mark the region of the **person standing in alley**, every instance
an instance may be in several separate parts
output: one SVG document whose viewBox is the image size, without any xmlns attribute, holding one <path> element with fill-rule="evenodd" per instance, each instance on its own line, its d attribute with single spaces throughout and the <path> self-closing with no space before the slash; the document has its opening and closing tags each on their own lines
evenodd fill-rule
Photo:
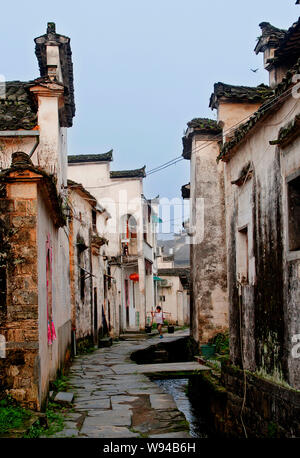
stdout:
<svg viewBox="0 0 300 458">
<path fill-rule="evenodd" d="M 155 312 L 152 312 L 152 321 L 151 325 L 152 325 L 154 320 L 157 324 L 157 328 L 161 339 L 162 338 L 163 338 L 162 332 L 163 320 L 163 314 L 162 310 L 160 306 L 157 306 Z"/>
</svg>

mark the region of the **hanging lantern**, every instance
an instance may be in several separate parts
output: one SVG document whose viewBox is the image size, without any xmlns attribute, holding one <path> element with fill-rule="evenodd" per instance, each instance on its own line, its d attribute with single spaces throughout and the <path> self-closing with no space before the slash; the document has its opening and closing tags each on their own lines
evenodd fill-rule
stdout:
<svg viewBox="0 0 300 458">
<path fill-rule="evenodd" d="M 138 282 L 139 280 L 139 274 L 137 273 L 132 273 L 134 274 L 130 274 L 129 279 L 135 282 Z"/>
</svg>

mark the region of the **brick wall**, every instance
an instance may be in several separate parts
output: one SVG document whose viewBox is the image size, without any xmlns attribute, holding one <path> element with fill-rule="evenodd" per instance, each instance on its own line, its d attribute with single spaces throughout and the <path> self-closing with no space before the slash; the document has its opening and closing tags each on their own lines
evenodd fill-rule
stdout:
<svg viewBox="0 0 300 458">
<path fill-rule="evenodd" d="M 4 335 L 6 340 L 6 358 L 0 359 L 0 388 L 7 391 L 16 399 L 30 408 L 39 408 L 38 383 L 39 374 L 38 351 L 38 289 L 36 232 L 37 224 L 37 183 L 7 183 L 5 192 L 1 192 L 0 205 L 0 217 L 3 231 L 6 231 L 5 241 L 2 240 L 0 249 L 4 249 L 6 256 L 5 268 L 6 274 L 6 283 L 5 300 L 1 300 L 0 334 Z"/>
</svg>

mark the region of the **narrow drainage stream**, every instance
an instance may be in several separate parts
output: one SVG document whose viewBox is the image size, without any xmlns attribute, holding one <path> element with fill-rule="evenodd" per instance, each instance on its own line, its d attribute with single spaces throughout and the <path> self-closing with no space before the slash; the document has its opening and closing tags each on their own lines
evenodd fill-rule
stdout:
<svg viewBox="0 0 300 458">
<path fill-rule="evenodd" d="M 158 386 L 173 397 L 179 410 L 184 413 L 185 416 L 190 425 L 190 435 L 195 438 L 206 438 L 215 437 L 216 435 L 210 426 L 210 422 L 206 415 L 199 408 L 195 409 L 192 404 L 188 396 L 187 391 L 189 381 L 188 377 L 184 379 L 167 379 L 153 380 Z"/>
</svg>

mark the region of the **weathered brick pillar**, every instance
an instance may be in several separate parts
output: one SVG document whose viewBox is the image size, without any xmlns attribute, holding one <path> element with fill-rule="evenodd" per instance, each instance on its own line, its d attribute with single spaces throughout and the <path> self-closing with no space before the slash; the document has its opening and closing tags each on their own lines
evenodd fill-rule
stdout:
<svg viewBox="0 0 300 458">
<path fill-rule="evenodd" d="M 38 286 L 37 263 L 38 258 L 37 243 L 37 182 L 30 180 L 31 171 L 15 172 L 12 167 L 10 174 L 0 183 L 2 190 L 0 199 L 1 247 L 5 253 L 5 263 L 2 262 L 2 278 L 6 270 L 6 278 L 1 280 L 5 282 L 5 294 L 1 297 L 0 308 L 0 334 L 4 335 L 6 340 L 6 358 L 0 359 L 0 387 L 28 408 L 40 409 L 39 394 L 39 351 L 38 344 L 39 340 L 38 327 Z"/>
</svg>

